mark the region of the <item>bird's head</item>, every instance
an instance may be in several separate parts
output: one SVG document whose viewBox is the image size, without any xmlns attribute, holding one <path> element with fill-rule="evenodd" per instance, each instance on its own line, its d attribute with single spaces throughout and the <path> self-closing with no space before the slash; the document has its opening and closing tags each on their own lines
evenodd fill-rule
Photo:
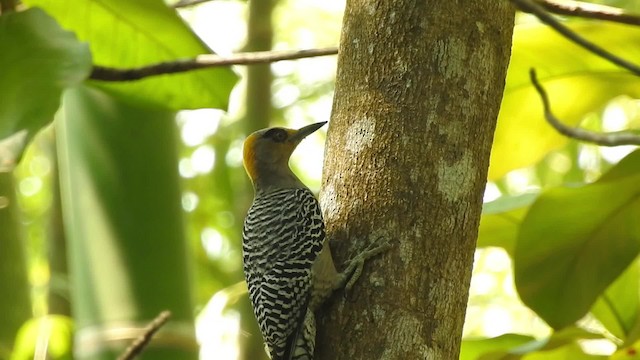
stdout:
<svg viewBox="0 0 640 360">
<path fill-rule="evenodd" d="M 289 182 L 299 182 L 290 170 L 288 164 L 290 156 L 297 146 L 303 139 L 323 126 L 327 122 L 319 122 L 297 129 L 291 129 L 276 127 L 264 129 L 255 132 L 248 136 L 244 143 L 243 154 L 243 160 L 244 166 L 255 187 L 257 188 L 264 185 L 276 186 L 280 185 L 285 186 L 293 185 Z"/>
</svg>

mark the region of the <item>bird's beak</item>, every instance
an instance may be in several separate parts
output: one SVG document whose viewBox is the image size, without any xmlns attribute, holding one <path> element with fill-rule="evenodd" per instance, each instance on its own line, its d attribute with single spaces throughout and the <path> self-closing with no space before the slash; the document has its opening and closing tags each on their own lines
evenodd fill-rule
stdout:
<svg viewBox="0 0 640 360">
<path fill-rule="evenodd" d="M 296 143 L 298 143 L 306 137 L 314 132 L 320 128 L 328 122 L 319 122 L 309 125 L 308 125 L 297 130 L 295 132 L 290 138 L 290 140 Z"/>
</svg>

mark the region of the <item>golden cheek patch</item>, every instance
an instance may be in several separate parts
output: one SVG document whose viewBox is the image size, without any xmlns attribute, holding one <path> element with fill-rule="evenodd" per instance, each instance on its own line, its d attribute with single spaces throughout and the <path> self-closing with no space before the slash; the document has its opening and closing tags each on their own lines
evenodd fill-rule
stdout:
<svg viewBox="0 0 640 360">
<path fill-rule="evenodd" d="M 243 164 L 250 178 L 254 179 L 256 174 L 256 164 L 257 162 L 255 158 L 256 154 L 255 153 L 255 148 L 258 137 L 258 134 L 251 134 L 245 141 L 243 147 Z"/>
</svg>

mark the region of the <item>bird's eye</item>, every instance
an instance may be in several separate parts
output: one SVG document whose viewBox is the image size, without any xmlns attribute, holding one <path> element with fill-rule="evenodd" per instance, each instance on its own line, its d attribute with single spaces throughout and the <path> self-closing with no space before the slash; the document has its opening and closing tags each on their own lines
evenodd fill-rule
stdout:
<svg viewBox="0 0 640 360">
<path fill-rule="evenodd" d="M 287 139 L 288 135 L 286 131 L 284 129 L 278 128 L 274 128 L 269 130 L 264 134 L 264 137 L 269 138 L 270 138 L 276 142 L 283 142 Z"/>
</svg>

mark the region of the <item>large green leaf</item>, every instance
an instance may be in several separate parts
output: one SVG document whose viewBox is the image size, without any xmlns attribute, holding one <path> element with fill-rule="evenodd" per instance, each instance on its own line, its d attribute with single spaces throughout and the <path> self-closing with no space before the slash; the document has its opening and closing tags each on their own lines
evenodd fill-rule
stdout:
<svg viewBox="0 0 640 360">
<path fill-rule="evenodd" d="M 619 347 L 617 351 L 609 357 L 609 360 L 640 360 L 640 351 L 637 350 L 640 349 L 640 342 L 636 342 L 628 346 L 623 347 Z"/>
<path fill-rule="evenodd" d="M 603 355 L 586 354 L 579 345 L 575 343 L 573 343 L 562 347 L 547 351 L 535 352 L 527 355 L 522 358 L 524 360 L 595 360 L 599 359 L 601 360 L 609 358 Z"/>
<path fill-rule="evenodd" d="M 614 335 L 627 343 L 631 343 L 638 339 L 638 333 L 632 334 L 635 326 L 638 322 L 638 317 L 640 309 L 640 264 L 637 259 L 599 298 L 591 309 L 591 313 Z"/>
<path fill-rule="evenodd" d="M 91 66 L 91 58 L 87 45 L 79 42 L 72 33 L 65 31 L 51 18 L 40 9 L 30 9 L 23 12 L 9 13 L 3 14 L 0 19 L 0 169 L 10 170 L 19 158 L 25 145 L 39 129 L 51 121 L 60 103 L 60 97 L 63 89 L 74 85 L 82 81 L 88 76 Z"/>
<path fill-rule="evenodd" d="M 523 301 L 554 328 L 561 328 L 571 324 L 584 316 L 604 290 L 622 273 L 638 254 L 640 246 L 640 166 L 632 166 L 640 162 L 640 152 L 636 151 L 597 182 L 578 188 L 555 188 L 542 194 L 533 205 L 523 221 L 515 248 L 514 265 L 516 286 Z"/>
<path fill-rule="evenodd" d="M 66 27 L 75 31 L 80 38 L 89 42 L 96 65 L 126 68 L 137 67 L 161 62 L 194 57 L 210 51 L 179 17 L 173 9 L 168 8 L 162 0 L 78 0 L 74 1 L 48 0 L 25 0 L 26 4 L 42 7 Z M 170 75 L 156 76 L 133 82 L 110 83 L 100 82 L 100 86 L 106 87 L 137 101 L 147 101 L 176 110 L 200 108 L 227 108 L 229 94 L 237 79 L 236 75 L 228 68 L 217 68 Z"/>
<path fill-rule="evenodd" d="M 535 201 L 537 194 L 531 193 L 517 196 L 503 196 L 494 201 L 484 204 L 482 216 L 480 222 L 477 247 L 487 247 L 492 246 L 504 248 L 509 254 L 513 254 L 513 249 L 520 225 L 530 205 Z"/>
<path fill-rule="evenodd" d="M 460 360 L 514 360 L 525 359 L 529 360 L 536 359 L 593 359 L 582 352 L 579 347 L 575 346 L 576 342 L 580 340 L 591 339 L 602 339 L 601 335 L 589 332 L 579 328 L 571 327 L 563 330 L 552 333 L 552 335 L 546 338 L 538 340 L 530 336 L 515 334 L 506 334 L 495 338 L 483 339 L 466 340 L 462 343 Z"/>
<path fill-rule="evenodd" d="M 615 181 L 630 176 L 636 175 L 640 170 L 640 150 L 636 150 L 625 157 L 621 160 L 613 167 L 606 173 L 601 176 L 598 182 Z"/>
<path fill-rule="evenodd" d="M 467 339 L 462 341 L 459 360 L 475 360 L 480 359 L 482 355 L 491 353 L 504 352 L 508 350 L 525 344 L 535 340 L 532 336 L 517 334 L 504 334 L 498 337 L 483 339 Z"/>
<path fill-rule="evenodd" d="M 506 87 L 496 130 L 489 172 L 489 179 L 498 179 L 511 170 L 531 165 L 537 162 L 550 151 L 565 145 L 566 139 L 547 124 L 543 117 L 541 100 L 531 85 L 529 78 L 529 68 L 537 68 L 539 79 L 549 94 L 553 111 L 561 119 L 572 125 L 577 124 L 586 113 L 600 110 L 605 103 L 616 96 L 625 94 L 635 98 L 640 97 L 640 79 L 575 45 L 541 23 L 516 26 L 513 41 L 513 51 L 506 82 Z M 573 30 L 622 57 L 632 60 L 640 59 L 640 29 L 636 27 L 600 22 L 572 22 L 565 24 Z"/>
<path fill-rule="evenodd" d="M 189 260 L 180 204 L 180 180 L 178 172 L 178 158 L 175 148 L 177 139 L 173 112 L 124 101 L 103 90 L 83 85 L 64 92 L 63 105 L 56 118 L 56 130 L 59 160 L 61 195 L 71 271 L 71 300 L 74 310 L 76 359 L 114 359 L 128 340 L 99 337 L 102 332 L 148 322 L 163 310 L 170 310 L 174 316 L 153 341 L 161 347 L 146 348 L 144 357 L 150 359 L 196 359 L 197 353 L 192 332 L 193 307 L 190 294 Z M 105 340 L 96 344 L 96 338 Z"/>
</svg>

